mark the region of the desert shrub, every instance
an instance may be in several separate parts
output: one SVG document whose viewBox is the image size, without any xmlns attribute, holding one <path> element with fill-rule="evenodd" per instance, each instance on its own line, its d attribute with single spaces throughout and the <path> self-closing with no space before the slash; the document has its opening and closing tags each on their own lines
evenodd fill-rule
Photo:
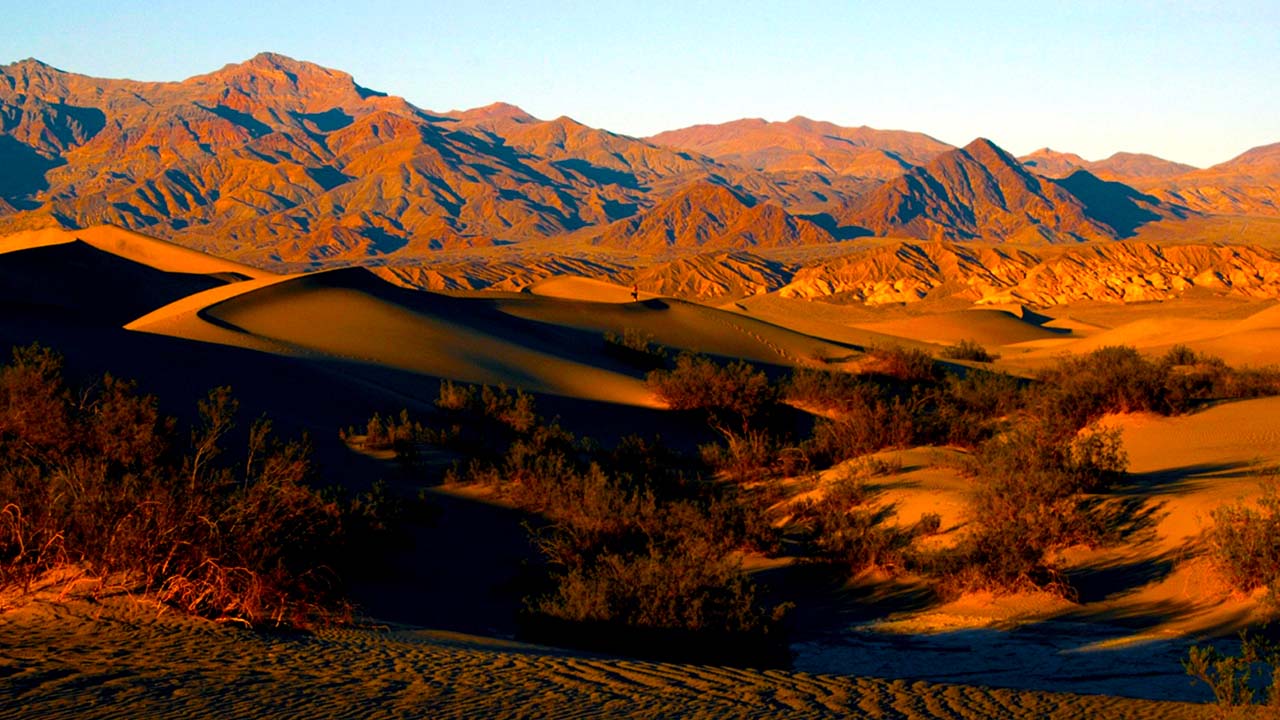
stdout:
<svg viewBox="0 0 1280 720">
<path fill-rule="evenodd" d="M 912 406 L 896 398 L 891 400 L 876 400 L 869 403 L 860 402 L 849 404 L 836 419 L 821 418 L 815 423 L 812 437 L 801 445 L 813 467 L 829 467 L 848 459 L 868 454 L 889 447 L 905 447 L 915 439 L 915 418 Z"/>
<path fill-rule="evenodd" d="M 882 386 L 850 373 L 815 370 L 807 368 L 797 368 L 786 382 L 782 394 L 787 401 L 819 410 L 838 413 L 847 411 L 851 408 L 873 404 L 887 399 L 886 389 Z"/>
<path fill-rule="evenodd" d="M 1108 413 L 1153 412 L 1167 415 L 1188 412 L 1204 401 L 1214 399 L 1238 399 L 1280 394 L 1280 368 L 1231 368 L 1218 358 L 1197 354 L 1184 346 L 1175 346 L 1163 357 L 1153 360 L 1144 357 L 1131 347 L 1111 346 L 1101 348 L 1087 355 L 1060 360 L 1055 366 L 1040 373 L 1031 403 L 1039 413 L 1057 413 L 1066 428 L 1079 428 Z"/>
<path fill-rule="evenodd" d="M 722 433 L 725 444 L 712 443 L 701 446 L 700 452 L 703 462 L 716 471 L 722 473 L 729 479 L 739 484 L 762 480 L 770 475 L 778 464 L 778 449 L 775 441 L 768 433 L 758 430 L 750 430 L 740 433 L 725 429 Z"/>
<path fill-rule="evenodd" d="M 463 383 L 458 383 L 448 380 L 442 380 L 436 402 L 437 407 L 445 410 L 462 411 L 474 407 L 477 393 L 475 386 Z"/>
<path fill-rule="evenodd" d="M 1083 494 L 1108 487 L 1122 476 L 1127 463 L 1117 431 L 1093 428 L 1072 437 L 1056 434 L 1051 425 L 1028 423 L 982 444 L 968 469 L 977 484 L 970 502 L 971 521 L 956 547 L 938 556 L 936 569 L 957 587 L 984 587 L 1008 591 L 1032 586 L 1068 591 L 1054 560 L 1054 554 L 1075 544 L 1098 544 L 1108 537 L 1108 531 Z"/>
<path fill-rule="evenodd" d="M 620 335 L 613 332 L 607 332 L 604 337 L 606 351 L 611 355 L 621 360 L 644 370 L 652 370 L 664 367 L 668 359 L 668 350 L 656 342 L 651 334 L 632 327 L 626 327 Z"/>
<path fill-rule="evenodd" d="M 72 389 L 64 382 L 60 358 L 46 349 L 34 346 L 15 350 L 12 362 L 0 368 L 0 499 L 0 584 L 12 587 L 62 564 L 75 565 L 94 577 L 116 577 L 190 613 L 251 623 L 298 624 L 337 617 L 344 610 L 337 575 L 346 539 L 342 528 L 349 508 L 314 490 L 309 447 L 305 441 L 283 442 L 272 436 L 270 423 L 261 419 L 250 427 L 244 452 L 230 452 L 225 445 L 234 428 L 238 405 L 224 387 L 199 403 L 199 422 L 184 442 L 175 422 L 160 415 L 155 397 L 138 394 L 134 385 L 107 377 L 85 388 Z"/>
<path fill-rule="evenodd" d="M 596 464 L 580 472 L 568 470 L 560 475 L 555 501 L 540 508 L 552 523 L 537 534 L 537 543 L 550 567 L 547 588 L 528 597 L 528 610 L 537 621 L 552 620 L 597 628 L 596 635 L 610 635 L 627 649 L 637 650 L 637 638 L 619 632 L 622 628 L 677 632 L 718 636 L 777 635 L 777 615 L 762 605 L 752 584 L 733 555 L 734 548 L 743 544 L 752 528 L 741 511 L 743 504 L 703 494 L 674 500 L 657 493 L 644 478 L 612 477 Z"/>
<path fill-rule="evenodd" d="M 721 365 L 707 357 L 686 353 L 679 356 L 673 369 L 650 372 L 647 378 L 648 386 L 674 410 L 707 410 L 718 424 L 740 424 L 744 431 L 765 410 L 776 404 L 778 397 L 777 389 L 763 372 L 742 361 Z"/>
<path fill-rule="evenodd" d="M 1023 401 L 1022 395 L 1023 383 L 1017 379 L 1004 373 L 971 370 L 962 376 L 952 375 L 948 377 L 945 387 L 949 403 L 961 406 L 976 415 L 986 418 L 994 418 L 1008 415 L 1021 408 Z"/>
<path fill-rule="evenodd" d="M 828 486 L 820 499 L 801 502 L 792 508 L 794 525 L 798 528 L 807 557 L 838 566 L 852 574 L 871 567 L 893 569 L 903 565 L 904 554 L 914 534 L 888 522 L 896 515 L 894 507 L 876 504 L 861 475 L 852 473 Z"/>
<path fill-rule="evenodd" d="M 962 360 L 985 363 L 991 363 L 1000 356 L 989 353 L 978 341 L 970 339 L 964 339 L 957 343 L 943 348 L 940 352 L 940 356 L 947 359 Z"/>
<path fill-rule="evenodd" d="M 426 434 L 425 428 L 418 422 L 411 420 L 407 409 L 403 409 L 398 416 L 385 418 L 376 413 L 366 422 L 363 445 L 367 449 L 394 449 L 398 455 L 410 454 L 415 443 L 421 442 Z"/>
<path fill-rule="evenodd" d="M 1130 346 L 1107 346 L 1084 356 L 1062 359 L 1053 367 L 1041 372 L 1032 402 L 1038 415 L 1059 417 L 1067 429 L 1081 428 L 1106 414 L 1150 411 L 1165 414 L 1180 412 L 1185 408 L 1171 404 L 1167 389 L 1169 368 L 1149 361 Z"/>
<path fill-rule="evenodd" d="M 934 512 L 922 514 L 913 531 L 920 536 L 928 536 L 937 534 L 941 529 L 942 523 L 941 514 Z"/>
<path fill-rule="evenodd" d="M 917 411 L 917 437 L 925 442 L 973 448 L 1000 432 L 1015 412 L 1021 408 L 1023 401 L 1022 384 L 1007 374 L 971 370 L 962 376 L 950 375 L 945 382 L 925 390 L 915 399 L 915 403 L 921 410 Z"/>
<path fill-rule="evenodd" d="M 443 380 L 435 404 L 440 410 L 428 425 L 412 418 L 405 409 L 397 416 L 383 416 L 376 412 L 366 423 L 362 432 L 353 427 L 341 434 L 345 440 L 359 439 L 363 447 L 373 449 L 394 449 L 398 458 L 412 463 L 421 447 L 427 445 L 444 448 L 490 465 L 507 452 L 512 443 L 540 431 L 545 432 L 547 423 L 538 413 L 535 398 L 522 390 L 509 388 L 505 386 L 474 385 Z"/>
<path fill-rule="evenodd" d="M 1215 376 L 1216 381 L 1212 388 L 1212 397 L 1228 399 L 1244 399 L 1280 395 L 1280 369 L 1273 367 L 1231 369 L 1227 372 Z"/>
<path fill-rule="evenodd" d="M 1273 599 L 1280 600 L 1280 483 L 1273 479 L 1266 484 L 1263 495 L 1254 506 L 1243 501 L 1218 507 L 1212 513 L 1213 525 L 1206 531 L 1210 557 L 1232 586 L 1245 593 L 1260 588 L 1268 588 Z"/>
<path fill-rule="evenodd" d="M 908 348 L 896 345 L 871 348 L 868 353 L 871 359 L 869 369 L 877 373 L 908 383 L 928 382 L 936 380 L 939 376 L 939 370 L 932 357 L 925 352 L 916 348 Z"/>
<path fill-rule="evenodd" d="M 1187 674 L 1207 684 L 1213 692 L 1223 717 L 1231 717 L 1233 712 L 1253 706 L 1261 699 L 1264 706 L 1280 714 L 1280 644 L 1261 634 L 1250 634 L 1247 630 L 1240 633 L 1240 650 L 1238 654 L 1226 655 L 1213 646 L 1192 646 L 1182 663 Z M 1258 689 L 1266 694 L 1261 698 L 1257 694 Z"/>
</svg>

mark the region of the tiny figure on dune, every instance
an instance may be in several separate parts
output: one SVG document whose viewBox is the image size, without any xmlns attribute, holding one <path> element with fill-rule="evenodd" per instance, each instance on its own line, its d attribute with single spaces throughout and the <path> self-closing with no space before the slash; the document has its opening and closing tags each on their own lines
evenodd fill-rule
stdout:
<svg viewBox="0 0 1280 720">
<path fill-rule="evenodd" d="M 633 289 L 631 293 L 633 300 L 638 302 L 638 294 L 639 296 L 638 287 L 638 283 L 637 285 L 633 285 Z"/>
</svg>

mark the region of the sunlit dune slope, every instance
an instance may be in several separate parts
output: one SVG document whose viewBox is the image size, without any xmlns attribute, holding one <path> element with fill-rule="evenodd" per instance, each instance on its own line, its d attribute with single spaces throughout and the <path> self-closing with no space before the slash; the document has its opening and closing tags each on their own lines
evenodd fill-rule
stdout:
<svg viewBox="0 0 1280 720">
<path fill-rule="evenodd" d="M 593 365 L 580 348 L 601 346 L 603 339 L 516 320 L 497 311 L 492 300 L 465 299 L 398 289 L 363 270 L 353 269 L 305 275 L 262 287 L 213 304 L 187 320 L 193 337 L 206 333 L 201 323 L 218 325 L 243 338 L 247 344 L 266 342 L 303 354 L 312 353 L 470 382 L 504 383 L 533 391 L 646 406 L 655 402 L 640 379 Z M 168 333 L 186 335 L 182 327 L 168 326 Z"/>
<path fill-rule="evenodd" d="M 847 345 L 825 340 L 761 320 L 685 301 L 668 298 L 653 298 L 636 303 L 618 304 L 533 298 L 507 297 L 495 301 L 504 313 L 539 322 L 577 329 L 597 336 L 608 332 L 620 334 L 629 330 L 673 350 L 688 350 L 729 358 L 739 358 L 768 364 L 790 366 L 816 364 L 825 360 L 846 357 L 851 351 Z"/>
<path fill-rule="evenodd" d="M 632 288 L 601 280 L 572 276 L 555 276 L 531 285 L 528 289 L 532 294 L 547 297 L 605 303 L 625 303 L 634 301 Z M 639 291 L 639 297 L 646 299 L 654 297 L 652 293 Z"/>
<path fill-rule="evenodd" d="M 0 253 L 58 245 L 79 241 L 106 253 L 165 272 L 212 275 L 225 275 L 227 279 L 259 278 L 274 275 L 266 271 L 114 226 L 102 225 L 79 230 L 46 229 L 22 232 L 0 238 Z"/>
<path fill-rule="evenodd" d="M 1020 316 L 1006 310 L 973 309 L 969 310 L 942 312 L 937 314 L 902 318 L 883 322 L 859 323 L 859 327 L 890 335 L 912 338 L 932 343 L 951 344 L 964 339 L 974 340 L 983 345 L 998 346 L 1015 343 L 1051 339 L 1060 339 L 1069 335 L 1069 331 L 1044 326 L 1028 315 Z"/>
<path fill-rule="evenodd" d="M 1144 307 L 1142 315 L 1128 322 L 1118 322 L 1112 326 L 1068 342 L 1024 343 L 1015 349 L 1028 351 L 1017 358 L 1018 362 L 1047 362 L 1063 352 L 1074 354 L 1085 353 L 1107 346 L 1127 345 L 1152 354 L 1162 353 L 1177 345 L 1184 345 L 1196 351 L 1217 356 L 1234 365 L 1266 365 L 1280 362 L 1280 308 L 1269 303 L 1260 303 L 1244 306 L 1255 310 L 1245 318 L 1199 316 L 1191 302 Z"/>
</svg>

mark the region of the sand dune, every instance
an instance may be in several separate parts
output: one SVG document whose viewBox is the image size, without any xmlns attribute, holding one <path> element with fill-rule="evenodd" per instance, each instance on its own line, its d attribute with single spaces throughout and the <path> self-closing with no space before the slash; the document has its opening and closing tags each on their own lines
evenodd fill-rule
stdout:
<svg viewBox="0 0 1280 720">
<path fill-rule="evenodd" d="M 78 230 L 46 229 L 22 232 L 0 238 L 0 254 L 21 250 L 80 241 L 107 253 L 166 272 L 213 275 L 224 274 L 246 278 L 263 278 L 274 274 L 248 265 L 224 259 L 118 227 L 104 225 Z"/>
<path fill-rule="evenodd" d="M 655 298 L 638 303 L 608 304 L 510 298 L 497 300 L 498 307 L 507 314 L 544 323 L 550 323 L 592 332 L 621 332 L 631 329 L 651 336 L 653 341 L 673 349 L 693 351 L 778 365 L 809 365 L 821 359 L 846 356 L 851 351 L 848 347 L 769 322 L 684 301 L 667 298 Z"/>
<path fill-rule="evenodd" d="M 555 276 L 529 286 L 528 291 L 536 295 L 548 297 L 606 303 L 628 303 L 634 301 L 631 288 L 601 280 L 571 276 Z M 638 293 L 640 299 L 650 299 L 656 296 L 652 293 L 642 291 Z"/>
<path fill-rule="evenodd" d="M 603 334 L 637 330 L 668 346 L 782 365 L 809 364 L 819 357 L 839 357 L 849 349 L 762 322 L 681 301 L 602 302 L 545 297 L 530 294 L 454 297 L 397 288 L 362 270 L 340 270 L 299 276 L 262 278 L 189 296 L 129 323 L 131 329 L 278 352 L 344 359 L 470 382 L 503 383 L 537 392 L 651 407 L 657 402 L 643 384 L 641 372 L 607 356 Z M 596 297 L 614 290 L 605 283 L 571 282 L 553 284 L 552 291 Z"/>
<path fill-rule="evenodd" d="M 166 614 L 158 617 L 154 608 L 125 598 L 109 598 L 102 603 L 33 601 L 0 615 L 0 717 L 25 718 L 203 717 L 230 716 L 267 718 L 324 717 L 396 718 L 555 717 L 596 718 L 774 718 L 868 717 L 873 718 L 1204 718 L 1207 710 L 1200 705 L 1045 692 L 994 690 L 978 687 L 578 657 L 514 643 L 405 628 L 329 631 L 303 636 L 255 634 Z"/>
<path fill-rule="evenodd" d="M 1044 364 L 1060 353 L 1086 353 L 1105 346 L 1128 345 L 1148 353 L 1161 354 L 1176 345 L 1185 345 L 1196 351 L 1217 356 L 1234 365 L 1266 365 L 1280 361 L 1280 310 L 1270 302 L 1241 305 L 1237 310 L 1250 313 L 1242 318 L 1237 317 L 1238 312 L 1207 313 L 1195 312 L 1196 304 L 1175 302 L 1144 308 L 1140 314 L 1135 307 L 1131 319 L 1114 313 L 1108 320 L 1116 324 L 1069 341 L 1051 339 L 1013 344 L 1009 349 L 1026 353 L 1010 359 L 1019 364 Z"/>
<path fill-rule="evenodd" d="M 1260 482 L 1280 465 L 1280 397 L 1218 405 L 1193 415 L 1174 417 L 1139 415 L 1110 417 L 1105 424 L 1120 428 L 1130 462 L 1131 482 L 1119 490 L 1120 497 L 1143 504 L 1142 520 L 1119 548 L 1073 548 L 1064 555 L 1067 574 L 1080 593 L 1074 600 L 1037 592 L 998 597 L 976 592 L 951 601 L 904 609 L 904 598 L 918 596 L 921 588 L 911 577 L 894 580 L 867 578 L 857 601 L 864 607 L 880 602 L 886 610 L 826 634 L 820 632 L 797 645 L 796 667 L 810 672 L 898 677 L 943 682 L 978 682 L 1017 688 L 1044 688 L 1157 698 L 1203 699 L 1206 688 L 1189 685 L 1179 666 L 1189 644 L 1227 634 L 1268 617 L 1258 597 L 1233 594 L 1197 551 L 1196 539 L 1220 504 L 1260 495 Z M 868 489 L 896 508 L 900 523 L 915 523 L 923 513 L 938 512 L 943 533 L 930 541 L 946 545 L 963 526 L 971 482 L 955 470 L 952 450 L 919 449 L 882 453 L 882 459 L 901 463 L 903 471 L 869 481 Z M 839 478 L 844 470 L 836 467 L 823 476 Z M 963 651 L 965 663 L 952 662 Z"/>
<path fill-rule="evenodd" d="M 999 346 L 1037 340 L 1059 340 L 1069 332 L 1039 325 L 1027 318 L 1006 310 L 971 309 L 871 323 L 860 323 L 858 327 L 890 335 L 913 338 L 927 342 L 941 344 L 952 344 L 963 339 L 972 339 L 986 346 Z"/>
<path fill-rule="evenodd" d="M 99 249 L 78 240 L 65 243 L 38 245 L 13 250 L 0 255 L 0 303 L 24 314 L 48 314 L 119 326 L 144 313 L 190 294 L 225 284 L 228 280 L 216 276 L 161 270 Z"/>
</svg>

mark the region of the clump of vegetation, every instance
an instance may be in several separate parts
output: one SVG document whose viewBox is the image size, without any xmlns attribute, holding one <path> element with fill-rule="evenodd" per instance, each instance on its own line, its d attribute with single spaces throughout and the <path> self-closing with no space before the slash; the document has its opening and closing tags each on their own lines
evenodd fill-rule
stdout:
<svg viewBox="0 0 1280 720">
<path fill-rule="evenodd" d="M 741 360 L 722 365 L 707 357 L 683 352 L 677 359 L 673 369 L 650 372 L 647 378 L 648 386 L 674 410 L 705 410 L 714 422 L 746 428 L 764 411 L 778 402 L 778 391 L 766 374 Z"/>
<path fill-rule="evenodd" d="M 1044 413 L 1055 413 L 1071 426 L 1082 427 L 1108 413 L 1149 412 L 1170 415 L 1188 412 L 1206 400 L 1250 398 L 1280 393 L 1280 368 L 1233 369 L 1219 359 L 1198 355 L 1184 346 L 1176 346 L 1161 358 L 1152 361 L 1128 346 L 1107 346 L 1083 356 L 1063 359 L 1038 375 L 1037 410 Z"/>
<path fill-rule="evenodd" d="M 940 352 L 940 356 L 946 359 L 961 360 L 985 363 L 993 362 L 1000 357 L 989 352 L 979 343 L 975 340 L 969 339 L 964 339 L 957 343 L 943 348 Z"/>
<path fill-rule="evenodd" d="M 1069 592 L 1053 555 L 1075 544 L 1097 544 L 1106 539 L 1108 531 L 1084 494 L 1107 488 L 1123 475 L 1127 462 L 1117 431 L 1091 428 L 1078 435 L 1054 434 L 1050 423 L 1019 426 L 980 445 L 967 471 L 976 481 L 970 508 L 972 521 L 956 546 L 938 559 L 937 569 L 957 588 L 979 587 L 1012 590 L 1036 587 Z"/>
<path fill-rule="evenodd" d="M 679 637 L 685 657 L 692 637 L 714 636 L 747 656 L 713 653 L 705 656 L 720 661 L 744 661 L 774 654 L 781 645 L 778 614 L 763 605 L 735 555 L 740 548 L 769 546 L 771 529 L 755 515 L 756 507 L 734 486 L 709 481 L 701 475 L 702 463 L 677 455 L 656 440 L 630 436 L 608 451 L 538 416 L 530 398 L 527 404 L 513 400 L 467 405 L 472 414 L 457 419 L 465 425 L 504 425 L 508 430 L 503 446 L 484 454 L 472 453 L 448 475 L 451 481 L 485 483 L 522 508 L 539 513 L 546 522 L 532 529 L 536 544 L 546 561 L 546 579 L 527 593 L 525 626 L 533 636 L 634 652 L 663 654 L 663 649 L 652 645 L 653 637 Z M 528 422 L 510 423 L 513 402 L 532 415 Z M 483 387 L 465 394 L 478 398 L 502 394 Z M 449 396 L 464 394 L 451 386 Z M 639 635 L 635 630 L 646 630 L 657 635 Z M 464 426 L 462 436 L 474 431 Z"/>
<path fill-rule="evenodd" d="M 916 533 L 889 522 L 896 514 L 895 508 L 874 502 L 874 495 L 868 491 L 863 477 L 854 472 L 828 486 L 821 498 L 802 502 L 791 508 L 793 524 L 799 528 L 801 540 L 807 547 L 808 557 L 840 567 L 850 574 L 869 568 L 898 569 L 906 564 L 905 555 Z"/>
<path fill-rule="evenodd" d="M 910 383 L 935 381 L 939 376 L 940 370 L 932 357 L 927 353 L 916 348 L 908 348 L 896 345 L 871 348 L 868 352 L 871 361 L 869 365 L 873 372 Z"/>
<path fill-rule="evenodd" d="M 1250 592 L 1265 587 L 1274 601 L 1280 601 L 1280 484 L 1274 478 L 1266 483 L 1263 494 L 1255 506 L 1240 502 L 1217 507 L 1212 514 L 1214 522 L 1207 532 L 1210 557 L 1232 586 L 1242 592 Z"/>
<path fill-rule="evenodd" d="M 1240 635 L 1240 650 L 1238 654 L 1226 655 L 1213 646 L 1194 646 L 1189 649 L 1188 656 L 1182 663 L 1187 674 L 1207 684 L 1213 692 L 1222 717 L 1258 717 L 1254 714 L 1238 715 L 1233 713 L 1254 709 L 1260 704 L 1280 716 L 1280 644 L 1262 634 L 1251 634 L 1243 630 Z"/>
<path fill-rule="evenodd" d="M 67 385 L 59 355 L 35 345 L 14 350 L 11 362 L 0 368 L 0 539 L 0 587 L 26 586 L 39 574 L 61 566 L 73 566 L 94 577 L 116 579 L 193 614 L 251 624 L 299 625 L 342 618 L 346 610 L 337 573 L 350 557 L 348 544 L 362 541 L 346 532 L 347 525 L 376 528 L 380 501 L 370 496 L 349 504 L 312 488 L 314 477 L 307 441 L 282 442 L 272 436 L 270 423 L 260 419 L 249 428 L 244 452 L 229 452 L 226 443 L 235 428 L 237 404 L 226 387 L 217 389 L 198 405 L 200 422 L 186 434 L 173 419 L 161 416 L 155 397 L 139 394 L 134 384 L 107 376 L 85 388 Z"/>
<path fill-rule="evenodd" d="M 1243 372 L 1181 348 L 1153 361 L 1128 348 L 1104 348 L 1087 356 L 1065 359 L 1030 381 L 971 367 L 963 374 L 943 375 L 930 357 L 916 350 L 876 349 L 862 374 L 799 369 L 783 384 L 746 362 L 726 363 L 687 353 L 648 375 L 648 384 L 671 408 L 700 414 L 721 439 L 690 454 L 676 452 L 654 439 L 631 437 L 609 450 L 538 416 L 532 397 L 515 390 L 442 383 L 436 420 L 427 428 L 403 415 L 367 426 L 365 442 L 442 444 L 463 456 L 447 479 L 488 484 L 515 504 L 542 517 L 533 534 L 545 560 L 545 576 L 526 596 L 529 625 L 600 647 L 636 649 L 636 644 L 716 637 L 716 647 L 742 647 L 728 637 L 768 646 L 779 641 L 779 619 L 741 569 L 743 552 L 774 552 L 784 545 L 797 555 L 852 574 L 869 567 L 920 570 L 938 577 L 944 590 L 978 587 L 1003 591 L 1038 588 L 1070 594 L 1059 557 L 1068 546 L 1113 543 L 1122 531 L 1120 509 L 1103 496 L 1122 479 L 1127 464 L 1118 433 L 1093 424 L 1107 412 L 1183 412 L 1223 394 L 1280 392 L 1270 371 Z M 866 489 L 872 452 L 917 444 L 950 444 L 970 451 L 971 516 L 954 545 L 938 551 L 914 550 L 915 539 L 941 529 L 936 513 L 905 526 Z M 857 470 L 813 501 L 784 502 L 792 481 L 851 460 Z M 639 336 L 610 339 L 621 348 L 647 352 L 649 340 Z M 1242 535 L 1221 540 L 1223 547 L 1258 547 L 1258 539 Z"/>
<path fill-rule="evenodd" d="M 652 370 L 664 367 L 668 360 L 669 354 L 666 348 L 656 342 L 651 334 L 632 327 L 626 327 L 621 335 L 611 331 L 605 333 L 604 338 L 606 351 L 611 355 L 621 360 L 644 370 Z"/>
</svg>

